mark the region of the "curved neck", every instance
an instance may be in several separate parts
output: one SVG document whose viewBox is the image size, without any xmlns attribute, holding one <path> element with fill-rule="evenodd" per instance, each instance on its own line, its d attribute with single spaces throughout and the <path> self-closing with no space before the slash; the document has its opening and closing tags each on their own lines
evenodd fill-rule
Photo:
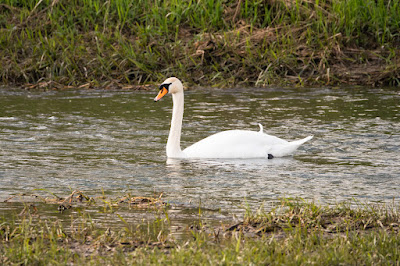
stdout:
<svg viewBox="0 0 400 266">
<path fill-rule="evenodd" d="M 184 107 L 184 96 L 183 92 L 180 92 L 172 94 L 173 103 L 173 107 L 171 125 L 166 148 L 167 157 L 175 158 L 178 157 L 182 157 L 182 153 L 180 145 L 181 132 L 182 126 L 183 115 Z"/>
</svg>

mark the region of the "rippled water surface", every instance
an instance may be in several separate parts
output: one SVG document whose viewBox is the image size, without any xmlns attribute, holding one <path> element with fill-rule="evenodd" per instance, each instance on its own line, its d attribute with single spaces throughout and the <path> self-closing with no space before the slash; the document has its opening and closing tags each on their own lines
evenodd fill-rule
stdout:
<svg viewBox="0 0 400 266">
<path fill-rule="evenodd" d="M 157 90 L 149 92 L 125 91 L 85 91 L 29 92 L 16 89 L 1 89 L 0 94 L 0 200 L 22 193 L 31 193 L 40 189 L 67 196 L 71 189 L 79 189 L 89 193 L 120 195 L 129 192 L 138 195 L 151 195 L 163 193 L 163 198 L 173 203 L 198 205 L 232 211 L 239 210 L 246 204 L 256 207 L 283 197 L 300 197 L 328 203 L 354 198 L 369 202 L 387 202 L 400 200 L 400 93 L 397 89 L 340 88 L 270 89 L 192 90 L 185 93 L 185 112 L 182 141 L 183 148 L 211 134 L 222 130 L 237 129 L 259 130 L 257 123 L 263 123 L 265 132 L 289 140 L 315 135 L 313 139 L 302 146 L 293 157 L 284 158 L 248 160 L 166 160 L 165 145 L 169 129 L 172 106 L 171 96 L 158 103 L 152 102 Z"/>
</svg>

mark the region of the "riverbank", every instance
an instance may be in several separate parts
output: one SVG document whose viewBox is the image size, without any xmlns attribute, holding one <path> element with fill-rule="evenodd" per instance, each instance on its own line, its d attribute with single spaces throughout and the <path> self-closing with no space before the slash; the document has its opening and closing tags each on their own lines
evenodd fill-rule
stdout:
<svg viewBox="0 0 400 266">
<path fill-rule="evenodd" d="M 155 1 L 113 1 L 87 0 L 67 3 L 61 0 L 31 0 L 22 2 L 7 0 L 0 4 L 0 76 L 0 82 L 5 85 L 21 85 L 26 88 L 62 88 L 75 87 L 130 88 L 145 88 L 144 85 L 158 83 L 168 76 L 178 76 L 189 85 L 226 87 L 231 86 L 257 86 L 280 85 L 300 86 L 345 85 L 400 86 L 400 0 L 386 1 L 381 0 L 321 1 L 312 2 L 299 0 L 239 1 L 214 0 L 197 2 Z"/>
<path fill-rule="evenodd" d="M 155 198 L 126 196 L 120 199 L 111 199 L 107 197 L 92 198 L 79 191 L 75 191 L 70 196 L 63 198 L 41 199 L 60 212 L 59 218 L 47 218 L 35 204 L 26 204 L 17 216 L 0 217 L 0 263 L 4 265 L 25 264 L 141 264 L 163 265 L 168 264 L 193 264 L 197 265 L 210 264 L 269 264 L 273 265 L 290 264 L 316 264 L 320 265 L 343 264 L 349 265 L 382 264 L 397 265 L 400 260 L 399 206 L 363 204 L 351 201 L 328 207 L 297 199 L 284 198 L 268 212 L 261 209 L 255 212 L 247 210 L 243 218 L 235 222 L 220 221 L 219 225 L 212 225 L 202 217 L 202 209 L 198 209 L 198 216 L 184 226 L 176 227 L 171 220 L 170 205 L 163 202 L 161 196 Z M 104 228 L 100 221 L 90 218 L 95 205 L 100 212 L 109 213 L 121 225 Z M 127 220 L 138 207 L 146 211 L 155 219 L 145 219 L 142 223 L 134 224 Z"/>
</svg>

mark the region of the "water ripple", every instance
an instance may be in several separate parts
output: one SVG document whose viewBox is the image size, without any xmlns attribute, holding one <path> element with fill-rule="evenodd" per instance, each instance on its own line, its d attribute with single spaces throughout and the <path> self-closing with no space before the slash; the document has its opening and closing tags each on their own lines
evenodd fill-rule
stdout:
<svg viewBox="0 0 400 266">
<path fill-rule="evenodd" d="M 0 97 L 3 106 L 0 112 L 0 194 L 1 199 L 20 193 L 31 192 L 36 189 L 45 189 L 55 193 L 68 193 L 71 188 L 96 193 L 106 192 L 119 195 L 128 191 L 138 195 L 151 195 L 163 192 L 165 198 L 174 202 L 226 209 L 233 211 L 241 209 L 246 203 L 257 208 L 263 202 L 273 202 L 282 197 L 301 197 L 329 203 L 351 198 L 371 202 L 399 200 L 400 174 L 400 114 L 399 95 L 394 89 L 314 89 L 270 89 L 201 90 L 188 91 L 186 98 L 182 142 L 183 147 L 221 130 L 234 129 L 258 130 L 258 123 L 263 123 L 266 132 L 290 140 L 313 134 L 314 139 L 306 144 L 292 157 L 269 160 L 168 160 L 165 156 L 165 145 L 168 134 L 172 105 L 170 97 L 156 104 L 152 103 L 153 93 L 148 92 L 88 91 L 44 92 L 23 92 L 2 90 Z"/>
</svg>

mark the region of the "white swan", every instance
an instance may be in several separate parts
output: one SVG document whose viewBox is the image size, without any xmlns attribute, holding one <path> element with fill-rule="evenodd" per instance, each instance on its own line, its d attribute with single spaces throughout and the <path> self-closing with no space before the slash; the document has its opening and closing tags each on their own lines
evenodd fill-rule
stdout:
<svg viewBox="0 0 400 266">
<path fill-rule="evenodd" d="M 230 130 L 217 133 L 206 138 L 181 151 L 180 142 L 182 125 L 184 106 L 184 97 L 183 86 L 180 80 L 174 77 L 170 77 L 163 82 L 160 86 L 158 95 L 154 99 L 155 103 L 168 93 L 172 94 L 173 102 L 173 108 L 171 125 L 166 148 L 167 157 L 172 158 L 269 158 L 286 156 L 291 154 L 302 144 L 311 139 L 314 136 L 309 136 L 303 139 L 289 142 L 280 138 L 263 133 L 263 129 L 260 124 L 260 132 L 241 130 Z"/>
</svg>

